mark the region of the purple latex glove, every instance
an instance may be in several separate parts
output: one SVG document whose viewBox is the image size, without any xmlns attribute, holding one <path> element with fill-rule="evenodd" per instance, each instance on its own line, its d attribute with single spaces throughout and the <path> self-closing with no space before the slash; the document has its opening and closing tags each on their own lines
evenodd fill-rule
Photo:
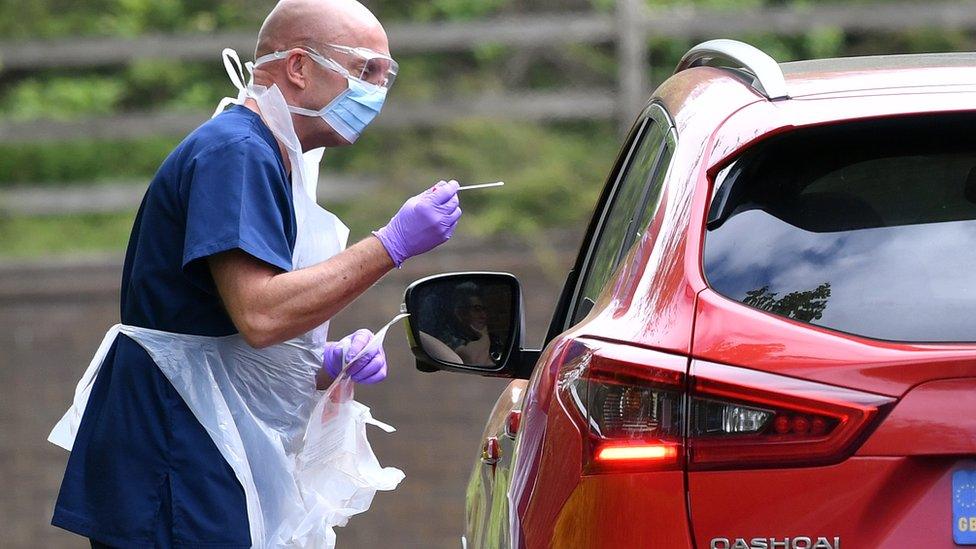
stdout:
<svg viewBox="0 0 976 549">
<path fill-rule="evenodd" d="M 372 338 L 374 333 L 367 329 L 361 329 L 337 342 L 327 342 L 324 351 L 324 362 L 323 366 L 334 379 L 342 370 L 344 358 L 350 360 L 363 350 Z M 387 372 L 386 358 L 382 346 L 378 346 L 348 366 L 348 373 L 351 379 L 357 383 L 372 384 L 377 383 L 386 378 Z M 343 358 L 343 349 L 345 349 L 345 355 Z"/>
<path fill-rule="evenodd" d="M 408 200 L 386 226 L 373 233 L 382 243 L 398 268 L 406 259 L 424 253 L 445 242 L 452 236 L 461 213 L 457 194 L 459 186 L 458 182 L 453 180 L 448 182 L 441 181 L 430 189 Z"/>
</svg>

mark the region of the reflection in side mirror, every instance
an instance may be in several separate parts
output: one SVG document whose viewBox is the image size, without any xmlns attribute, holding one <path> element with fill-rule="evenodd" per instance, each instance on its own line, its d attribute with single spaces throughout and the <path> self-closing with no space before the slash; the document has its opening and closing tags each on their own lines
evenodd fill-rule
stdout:
<svg viewBox="0 0 976 549">
<path fill-rule="evenodd" d="M 441 340 L 420 330 L 419 332 L 419 344 L 430 357 L 442 362 L 457 364 L 462 364 L 463 360 L 455 351 Z"/>
<path fill-rule="evenodd" d="M 511 356 L 519 352 L 521 324 L 521 298 L 518 281 L 511 275 L 499 273 L 464 273 L 435 276 L 416 282 L 408 288 L 405 297 L 405 306 L 410 315 L 408 322 L 412 340 L 411 345 L 419 361 L 430 363 L 440 369 L 473 371 L 490 375 L 509 375 L 507 365 Z"/>
</svg>

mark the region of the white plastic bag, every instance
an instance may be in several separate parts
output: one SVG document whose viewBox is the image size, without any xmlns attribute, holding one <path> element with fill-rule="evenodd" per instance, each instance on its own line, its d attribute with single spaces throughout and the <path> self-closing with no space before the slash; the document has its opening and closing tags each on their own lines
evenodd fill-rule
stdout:
<svg viewBox="0 0 976 549">
<path fill-rule="evenodd" d="M 296 457 L 295 476 L 304 504 L 304 513 L 286 522 L 279 535 L 279 546 L 306 549 L 332 549 L 336 543 L 335 526 L 345 526 L 351 516 L 364 512 L 369 508 L 377 490 L 394 490 L 404 477 L 402 470 L 391 467 L 381 467 L 367 439 L 366 424 L 376 425 L 388 433 L 395 431 L 393 427 L 374 419 L 366 406 L 354 400 L 354 383 L 347 374 L 346 367 L 360 357 L 381 345 L 390 326 L 407 315 L 399 315 L 380 330 L 359 354 L 345 364 L 341 373 L 319 399 L 311 414 L 301 450 Z"/>
</svg>

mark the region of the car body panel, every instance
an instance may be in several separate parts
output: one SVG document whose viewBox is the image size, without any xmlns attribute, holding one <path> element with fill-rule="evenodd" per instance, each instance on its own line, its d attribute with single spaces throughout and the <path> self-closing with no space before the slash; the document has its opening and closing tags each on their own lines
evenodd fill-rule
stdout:
<svg viewBox="0 0 976 549">
<path fill-rule="evenodd" d="M 869 456 L 951 455 L 976 455 L 976 377 L 933 381 L 915 386 L 902 398 L 884 421 L 860 449 L 858 454 Z"/>
<path fill-rule="evenodd" d="M 871 340 L 794 321 L 752 308 L 724 297 L 711 290 L 700 293 L 693 356 L 697 359 L 766 371 L 899 398 L 915 385 L 937 379 L 968 377 L 976 377 L 976 348 L 962 345 L 952 346 L 908 344 Z"/>
<path fill-rule="evenodd" d="M 582 330 L 572 330 L 556 341 L 547 361 L 542 363 L 552 375 L 541 375 L 541 368 L 532 379 L 536 384 L 528 393 L 533 396 L 549 395 L 545 398 L 525 406 L 534 418 L 544 418 L 545 431 L 541 438 L 530 483 L 533 487 L 520 501 L 521 542 L 524 547 L 556 546 L 561 547 L 620 547 L 635 543 L 650 547 L 681 547 L 690 545 L 690 527 L 687 521 L 684 475 L 683 471 L 585 474 L 583 467 L 582 434 L 575 415 L 554 393 L 559 382 L 558 372 L 563 362 L 563 350 L 572 342 L 580 342 L 594 350 L 614 346 L 614 355 L 642 357 L 640 364 L 647 361 L 669 368 L 687 369 L 687 358 L 634 346 L 589 338 L 582 335 Z M 531 460 L 530 454 L 520 455 L 516 467 L 530 468 L 520 460 Z M 656 511 L 652 516 L 647 513 L 648 508 Z M 520 437 L 529 434 L 524 430 Z"/>
<path fill-rule="evenodd" d="M 548 422 L 550 406 L 553 401 L 554 377 L 544 374 L 555 367 L 565 349 L 568 339 L 563 336 L 556 336 L 543 350 L 523 396 L 521 425 L 515 441 L 512 470 L 508 493 L 510 532 L 509 548 L 526 547 L 526 533 L 522 530 L 526 523 L 525 518 L 530 500 L 545 498 L 543 504 L 558 506 L 562 503 L 546 497 L 546 489 L 536 491 L 535 487 L 544 449 L 544 438 L 549 430 Z M 565 453 L 570 453 L 573 449 L 566 449 Z M 535 532 L 530 532 L 529 536 L 535 536 Z"/>
<path fill-rule="evenodd" d="M 714 131 L 714 137 L 708 151 L 708 171 L 711 176 L 742 151 L 759 141 L 797 128 L 877 118 L 971 111 L 976 103 L 976 86 L 967 86 L 951 92 L 916 88 L 917 93 L 905 94 L 905 90 L 893 93 L 849 94 L 774 102 L 755 102 L 738 111 Z M 708 185 L 702 185 L 700 190 L 707 191 Z"/>
<path fill-rule="evenodd" d="M 703 171 L 701 150 L 709 135 L 704 129 L 725 119 L 737 108 L 728 106 L 731 97 L 744 104 L 761 100 L 755 93 L 743 87 L 739 81 L 718 69 L 706 68 L 722 85 L 698 86 L 699 79 L 687 79 L 678 74 L 661 87 L 654 96 L 668 109 L 679 108 L 683 117 L 674 120 L 675 127 L 698 137 L 701 141 L 678 142 L 666 178 L 661 206 L 650 223 L 651 227 L 631 250 L 613 277 L 612 288 L 602 294 L 586 318 L 550 343 L 534 371 L 527 392 L 522 428 L 517 445 L 517 476 L 510 498 L 518 512 L 514 518 L 522 526 L 516 534 L 524 547 L 548 545 L 553 536 L 562 505 L 569 500 L 582 481 L 570 471 L 582 471 L 580 433 L 567 414 L 551 409 L 562 348 L 567 342 L 587 336 L 628 343 L 665 351 L 687 354 L 690 350 L 695 294 L 702 288 L 690 287 L 683 267 L 685 263 L 672 257 L 685 249 L 684 241 L 698 174 Z M 610 181 L 614 180 L 623 158 L 622 153 Z M 698 109 L 680 108 L 690 102 L 700 105 Z M 574 506 L 577 514 L 587 506 Z M 684 500 L 683 489 L 677 495 Z"/>
<path fill-rule="evenodd" d="M 599 298 L 590 315 L 574 328 L 577 334 L 636 344 L 659 350 L 686 354 L 690 352 L 695 296 L 704 286 L 697 262 L 697 250 L 689 259 L 687 242 L 688 228 L 694 212 L 703 206 L 694 202 L 704 200 L 695 192 L 704 174 L 703 151 L 709 142 L 713 129 L 742 106 L 759 101 L 760 97 L 720 69 L 701 68 L 713 75 L 708 86 L 699 86 L 701 79 L 686 77 L 683 72 L 670 79 L 654 94 L 669 112 L 676 112 L 673 122 L 680 136 L 664 184 L 664 198 L 649 228 L 624 260 L 608 288 Z M 687 269 L 689 264 L 696 266 L 690 274 Z"/>
<path fill-rule="evenodd" d="M 552 536 L 552 547 L 606 548 L 611 549 L 623 547 L 687 547 L 691 545 L 690 533 L 682 517 L 686 515 L 685 485 L 682 471 L 627 473 L 584 476 L 564 504 L 557 519 Z"/>
<path fill-rule="evenodd" d="M 951 472 L 957 468 L 974 466 L 972 461 L 961 461 L 954 458 L 876 457 L 854 457 L 833 466 L 812 468 L 720 471 L 689 474 L 689 496 L 698 547 L 710 547 L 714 538 L 767 538 L 825 537 L 831 540 L 839 536 L 842 547 L 931 548 L 952 547 Z M 857 490 L 838 490 L 850 486 L 857 486 Z"/>
<path fill-rule="evenodd" d="M 976 376 L 976 344 L 947 344 L 931 345 L 878 341 L 799 323 L 747 307 L 706 289 L 699 296 L 693 357 L 723 363 L 769 371 L 892 396 L 900 396 L 916 384 L 935 379 Z M 880 117 L 903 116 L 972 110 L 976 104 L 975 87 L 972 91 L 911 96 L 854 96 L 815 100 L 753 103 L 738 111 L 716 130 L 708 161 L 710 178 L 744 150 L 773 135 L 803 127 Z M 697 209 L 694 214 L 700 225 L 689 235 L 687 257 L 694 257 L 694 270 L 688 265 L 689 276 L 707 284 L 700 266 L 707 199 L 711 192 L 711 181 L 706 178 L 698 187 Z M 906 368 L 906 364 L 925 363 L 917 368 Z M 918 78 L 918 70 L 912 72 Z"/>
<path fill-rule="evenodd" d="M 577 427 L 566 414 L 559 411 L 559 402 L 550 394 L 555 384 L 549 381 L 551 376 L 540 376 L 537 388 L 541 390 L 537 395 L 532 395 L 532 384 L 527 399 L 538 396 L 527 409 L 523 431 L 519 436 L 516 467 L 527 490 L 521 492 L 515 491 L 511 502 L 518 511 L 518 537 L 521 547 L 539 547 L 550 546 L 557 520 L 564 505 L 580 480 L 582 449 L 581 435 Z M 550 355 L 551 361 L 539 365 L 548 370 L 557 370 L 560 353 L 555 352 Z M 522 446 L 523 439 L 536 440 L 534 447 Z M 541 391 L 545 387 L 549 388 L 544 397 Z"/>
<path fill-rule="evenodd" d="M 493 464 L 485 462 L 483 454 L 485 450 L 483 446 L 474 467 L 467 487 L 466 528 L 469 543 L 474 547 L 492 548 L 505 547 L 510 540 L 507 495 L 510 480 L 514 449 L 514 439 L 506 434 L 506 422 L 511 412 L 520 409 L 528 382 L 524 380 L 513 380 L 505 389 L 494 406 L 482 436 L 483 445 L 488 441 L 493 436 L 498 442 L 500 455 L 498 461 Z"/>
<path fill-rule="evenodd" d="M 918 86 L 922 83 L 931 90 L 942 89 L 958 85 L 976 84 L 971 70 L 976 67 L 976 55 L 969 53 L 942 54 L 925 54 L 869 56 L 811 60 L 783 63 L 779 65 L 785 76 L 791 99 L 820 94 L 870 90 L 900 90 Z"/>
</svg>

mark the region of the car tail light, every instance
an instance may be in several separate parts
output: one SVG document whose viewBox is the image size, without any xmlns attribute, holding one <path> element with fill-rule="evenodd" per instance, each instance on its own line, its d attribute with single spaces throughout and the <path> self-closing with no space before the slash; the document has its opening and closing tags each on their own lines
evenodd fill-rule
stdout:
<svg viewBox="0 0 976 549">
<path fill-rule="evenodd" d="M 815 465 L 840 461 L 848 456 L 894 399 L 743 368 L 696 362 L 690 378 L 686 377 L 687 358 L 624 345 L 576 341 L 564 352 L 556 394 L 584 433 L 584 471 L 602 472 L 626 469 L 656 470 L 681 468 L 685 464 L 692 469 L 715 469 Z"/>
<path fill-rule="evenodd" d="M 849 456 L 882 415 L 894 402 L 893 398 L 748 369 L 697 361 L 692 370 L 691 393 L 693 397 L 691 434 L 689 438 L 690 468 L 707 469 L 743 467 L 815 465 L 838 462 Z M 723 415 L 733 417 L 730 425 L 720 426 Z M 731 411 L 744 405 L 753 411 Z M 747 427 L 739 432 L 727 427 Z"/>
<path fill-rule="evenodd" d="M 686 359 L 642 349 L 624 346 L 605 346 L 597 350 L 575 341 L 565 352 L 557 389 L 560 400 L 578 422 L 584 434 L 584 468 L 589 472 L 627 468 L 656 469 L 677 469 L 681 467 L 683 456 L 685 369 Z"/>
</svg>

